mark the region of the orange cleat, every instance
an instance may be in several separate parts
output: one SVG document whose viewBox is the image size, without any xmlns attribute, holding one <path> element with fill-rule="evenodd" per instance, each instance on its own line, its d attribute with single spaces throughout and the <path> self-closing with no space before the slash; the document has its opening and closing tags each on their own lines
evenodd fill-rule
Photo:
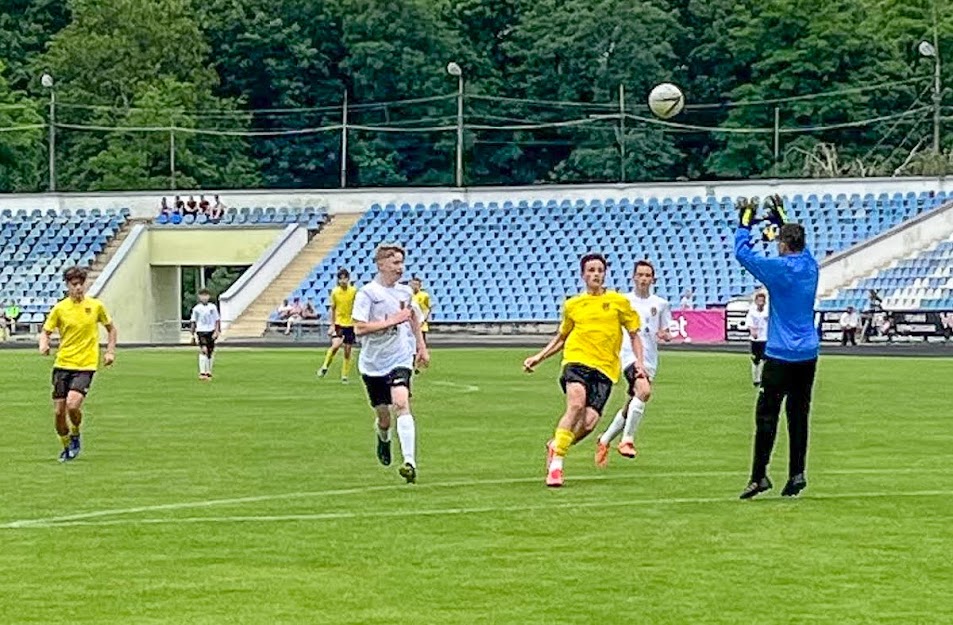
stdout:
<svg viewBox="0 0 953 625">
<path fill-rule="evenodd" d="M 606 468 L 608 461 L 609 451 L 610 449 L 609 445 L 604 443 L 601 440 L 597 442 L 597 446 L 594 459 L 595 465 L 599 468 Z"/>
<path fill-rule="evenodd" d="M 546 482 L 546 486 L 557 488 L 563 486 L 563 469 L 559 468 L 560 469 L 554 469 L 549 471 L 547 475 Z"/>
<path fill-rule="evenodd" d="M 633 441 L 622 441 L 618 446 L 618 450 L 619 454 L 625 457 L 630 458 L 635 458 L 638 453 Z"/>
</svg>

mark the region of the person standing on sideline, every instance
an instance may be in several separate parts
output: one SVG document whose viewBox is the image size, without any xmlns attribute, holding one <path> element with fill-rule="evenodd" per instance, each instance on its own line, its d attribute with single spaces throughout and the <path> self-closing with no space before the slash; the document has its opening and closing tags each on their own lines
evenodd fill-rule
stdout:
<svg viewBox="0 0 953 625">
<path fill-rule="evenodd" d="M 859 316 L 853 306 L 848 306 L 846 312 L 842 314 L 839 322 L 842 332 L 841 346 L 846 346 L 849 340 L 852 346 L 856 346 L 856 334 L 860 321 Z"/>
<path fill-rule="evenodd" d="M 752 381 L 755 387 L 760 386 L 764 364 L 765 349 L 768 338 L 768 310 L 766 306 L 766 295 L 762 290 L 754 295 L 754 304 L 748 311 L 746 318 L 746 325 L 749 331 L 752 363 Z"/>
<path fill-rule="evenodd" d="M 190 328 L 193 344 L 199 346 L 199 380 L 210 381 L 213 376 L 214 353 L 216 342 L 221 332 L 221 321 L 219 312 L 216 304 L 210 302 L 210 290 L 202 288 L 198 293 L 198 302 L 192 309 L 190 320 Z"/>
<path fill-rule="evenodd" d="M 757 199 L 740 198 L 736 204 L 739 212 L 739 225 L 735 233 L 735 256 L 743 266 L 766 287 L 771 299 L 768 320 L 768 337 L 761 383 L 756 408 L 756 429 L 751 479 L 739 498 L 748 499 L 773 488 L 767 470 L 775 440 L 781 404 L 786 401 L 785 408 L 790 442 L 789 477 L 781 496 L 797 496 L 806 486 L 805 468 L 808 437 L 808 418 L 819 350 L 819 341 L 814 325 L 814 303 L 818 284 L 819 268 L 817 261 L 806 247 L 804 227 L 789 221 L 781 197 L 775 194 L 765 201 L 769 221 L 778 226 L 778 257 L 769 258 L 754 252 L 751 229 L 755 220 L 758 206 Z"/>
</svg>

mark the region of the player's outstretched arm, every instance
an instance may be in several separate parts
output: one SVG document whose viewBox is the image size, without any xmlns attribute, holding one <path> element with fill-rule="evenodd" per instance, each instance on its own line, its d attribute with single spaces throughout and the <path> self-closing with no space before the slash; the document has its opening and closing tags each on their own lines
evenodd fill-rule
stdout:
<svg viewBox="0 0 953 625">
<path fill-rule="evenodd" d="M 416 304 L 411 305 L 412 314 L 410 318 L 411 327 L 416 341 L 416 362 L 421 367 L 426 367 L 430 361 L 429 350 L 426 344 L 422 329 L 422 325 L 424 318 L 422 312 Z"/>
<path fill-rule="evenodd" d="M 557 334 L 549 343 L 545 348 L 536 354 L 524 360 L 523 366 L 526 373 L 532 373 L 537 366 L 548 358 L 562 350 L 567 337 L 561 334 Z"/>
<path fill-rule="evenodd" d="M 39 334 L 38 340 L 39 344 L 39 350 L 40 354 L 45 356 L 50 354 L 50 341 L 51 333 L 43 328 Z"/>
<path fill-rule="evenodd" d="M 644 351 L 641 338 L 638 332 L 630 332 L 629 336 L 634 354 L 636 358 L 635 366 L 637 371 L 640 375 L 645 376 L 644 361 Z"/>
</svg>

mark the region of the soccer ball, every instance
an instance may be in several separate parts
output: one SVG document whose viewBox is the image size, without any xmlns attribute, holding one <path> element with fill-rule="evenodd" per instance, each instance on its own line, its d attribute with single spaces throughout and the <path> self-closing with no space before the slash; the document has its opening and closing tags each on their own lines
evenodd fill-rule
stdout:
<svg viewBox="0 0 953 625">
<path fill-rule="evenodd" d="M 681 90 L 675 85 L 671 83 L 662 83 L 653 88 L 649 95 L 648 102 L 650 108 L 655 115 L 662 119 L 668 119 L 673 117 L 680 113 L 684 107 L 684 96 Z"/>
</svg>

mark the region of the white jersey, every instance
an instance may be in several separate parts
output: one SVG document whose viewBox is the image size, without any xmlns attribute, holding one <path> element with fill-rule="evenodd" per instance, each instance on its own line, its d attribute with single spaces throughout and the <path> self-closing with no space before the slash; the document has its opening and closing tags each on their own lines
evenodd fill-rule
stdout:
<svg viewBox="0 0 953 625">
<path fill-rule="evenodd" d="M 415 341 L 410 321 L 380 332 L 363 335 L 358 365 L 361 374 L 373 377 L 385 376 L 396 368 L 412 368 L 415 354 Z M 413 292 L 409 286 L 400 284 L 388 287 L 374 280 L 359 289 L 355 298 L 352 319 L 361 322 L 373 322 L 382 321 L 408 307 L 413 309 L 418 320 L 422 317 L 418 308 L 413 302 Z"/>
<path fill-rule="evenodd" d="M 215 304 L 210 302 L 205 304 L 200 302 L 193 307 L 191 315 L 191 322 L 196 324 L 196 332 L 215 332 L 217 324 L 220 320 L 219 312 Z"/>
<path fill-rule="evenodd" d="M 766 305 L 762 311 L 758 311 L 756 306 L 752 306 L 748 311 L 746 318 L 746 325 L 751 335 L 751 341 L 756 342 L 766 342 L 768 339 L 768 308 Z"/>
<path fill-rule="evenodd" d="M 643 347 L 645 368 L 648 375 L 653 378 L 657 372 L 659 360 L 658 335 L 659 330 L 669 328 L 672 320 L 670 306 L 667 300 L 657 295 L 652 294 L 645 298 L 640 297 L 633 292 L 626 295 L 633 307 L 640 317 L 641 325 L 639 332 Z M 635 363 L 636 359 L 629 340 L 624 339 L 622 344 L 621 357 L 623 369 Z"/>
</svg>

